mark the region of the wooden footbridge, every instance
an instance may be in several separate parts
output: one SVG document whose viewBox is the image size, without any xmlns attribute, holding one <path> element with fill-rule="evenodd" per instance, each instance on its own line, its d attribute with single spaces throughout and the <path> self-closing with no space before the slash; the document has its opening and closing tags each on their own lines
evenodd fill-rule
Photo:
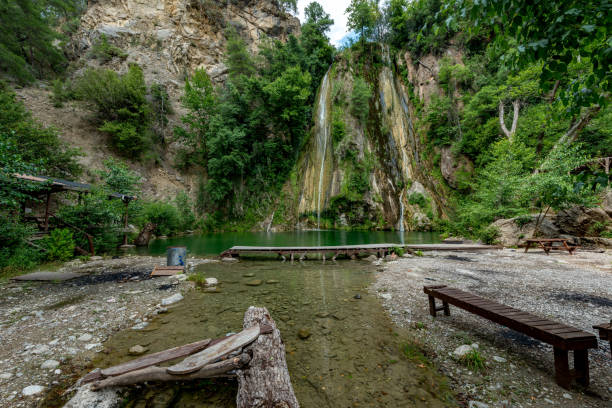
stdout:
<svg viewBox="0 0 612 408">
<path fill-rule="evenodd" d="M 327 255 L 331 255 L 331 259 L 335 260 L 338 256 L 342 255 L 353 259 L 360 255 L 367 254 L 373 254 L 379 257 L 383 257 L 394 252 L 397 248 L 401 248 L 408 252 L 437 250 L 442 251 L 465 251 L 484 250 L 501 249 L 501 247 L 496 246 L 473 244 L 411 244 L 381 243 L 379 244 L 343 245 L 337 246 L 306 246 L 284 247 L 235 246 L 228 249 L 221 254 L 222 257 L 238 257 L 242 255 L 269 254 L 276 254 L 284 260 L 289 256 L 292 261 L 296 256 L 301 260 L 306 259 L 308 255 L 319 255 L 325 260 Z"/>
</svg>

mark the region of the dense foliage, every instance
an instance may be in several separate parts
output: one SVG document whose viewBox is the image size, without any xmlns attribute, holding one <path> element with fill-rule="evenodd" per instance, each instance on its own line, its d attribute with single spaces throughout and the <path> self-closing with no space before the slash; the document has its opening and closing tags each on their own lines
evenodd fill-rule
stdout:
<svg viewBox="0 0 612 408">
<path fill-rule="evenodd" d="M 186 83 L 183 103 L 189 112 L 182 119 L 185 126 L 175 130 L 176 137 L 185 147 L 177 164 L 182 167 L 198 165 L 206 169 L 208 180 L 203 186 L 201 207 L 240 219 L 251 213 L 249 206 L 257 206 L 254 196 L 267 200 L 266 195 L 279 190 L 293 166 L 306 139 L 311 121 L 312 107 L 317 88 L 332 60 L 334 50 L 325 34 L 333 22 L 318 3 L 311 3 L 306 9 L 307 20 L 302 29 L 302 35 L 298 38 L 290 36 L 286 43 L 270 40 L 265 41 L 256 55 L 251 54 L 239 34 L 230 28 L 227 32 L 227 52 L 228 80 L 224 86 L 215 88 L 204 71 L 199 69 Z"/>
<path fill-rule="evenodd" d="M 0 72 L 8 75 L 21 83 L 30 83 L 36 78 L 41 78 L 49 74 L 56 74 L 62 71 L 66 65 L 66 59 L 62 50 L 55 42 L 63 40 L 65 31 L 69 31 L 72 22 L 81 12 L 84 8 L 86 3 L 82 0 L 0 0 L 0 59 Z"/>
</svg>

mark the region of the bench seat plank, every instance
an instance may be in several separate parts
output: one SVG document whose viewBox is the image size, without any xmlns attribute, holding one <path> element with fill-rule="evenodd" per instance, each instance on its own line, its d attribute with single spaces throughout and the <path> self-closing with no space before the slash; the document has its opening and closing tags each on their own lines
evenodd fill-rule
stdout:
<svg viewBox="0 0 612 408">
<path fill-rule="evenodd" d="M 573 350 L 577 348 L 583 348 L 586 343 L 592 348 L 597 346 L 597 340 L 593 334 L 581 331 L 570 333 L 553 333 L 545 329 L 549 325 L 554 325 L 559 323 L 530 314 L 526 316 L 506 315 L 502 304 L 485 299 L 454 288 L 442 287 L 425 287 L 424 292 L 443 301 L 520 332 L 564 350 Z M 520 312 L 515 309 L 511 309 L 506 313 Z"/>
</svg>

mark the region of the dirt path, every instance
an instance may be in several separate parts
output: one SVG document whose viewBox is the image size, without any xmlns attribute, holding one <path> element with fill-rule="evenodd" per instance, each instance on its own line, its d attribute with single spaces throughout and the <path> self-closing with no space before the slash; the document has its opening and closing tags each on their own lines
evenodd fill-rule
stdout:
<svg viewBox="0 0 612 408">
<path fill-rule="evenodd" d="M 423 292 L 423 285 L 444 284 L 462 289 L 507 305 L 593 332 L 592 325 L 609 321 L 612 317 L 612 253 L 579 252 L 574 256 L 559 254 L 548 256 L 536 251 L 526 254 L 512 249 L 482 253 L 430 252 L 421 257 L 403 258 L 384 264 L 379 270 L 373 291 L 377 292 L 395 322 L 399 325 L 412 328 L 411 332 L 427 351 L 429 355 L 453 381 L 453 387 L 469 401 L 476 401 L 491 407 L 523 406 L 530 407 L 562 406 L 567 407 L 612 407 L 612 367 L 608 342 L 599 342 L 599 349 L 590 351 L 591 385 L 586 393 L 575 389 L 568 391 L 556 385 L 553 378 L 553 354 L 550 346 L 451 306 L 451 316 L 433 319 L 429 316 L 427 298 Z M 477 343 L 479 351 L 486 361 L 484 370 L 471 371 L 453 356 L 453 351 L 460 345 Z"/>
<path fill-rule="evenodd" d="M 165 264 L 165 258 L 136 256 L 129 256 L 116 259 L 100 259 L 84 263 L 75 261 L 65 266 L 62 270 L 83 273 L 83 277 L 61 283 L 17 282 L 0 285 L 0 390 L 0 407 L 29 407 L 38 405 L 47 390 L 61 383 L 73 381 L 74 371 L 86 366 L 95 353 L 104 351 L 102 344 L 113 332 L 122 329 L 146 330 L 147 321 L 159 308 L 158 304 L 165 298 L 186 289 L 188 282 L 174 277 L 147 278 L 154 265 Z M 196 264 L 211 261 L 202 259 L 192 259 L 189 263 Z M 35 386 L 44 387 L 41 391 L 30 396 L 24 395 L 41 389 Z"/>
</svg>

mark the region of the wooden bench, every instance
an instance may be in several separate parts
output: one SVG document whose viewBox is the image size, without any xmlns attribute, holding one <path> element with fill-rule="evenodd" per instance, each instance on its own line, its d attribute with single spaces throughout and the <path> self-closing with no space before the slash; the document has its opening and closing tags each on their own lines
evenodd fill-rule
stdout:
<svg viewBox="0 0 612 408">
<path fill-rule="evenodd" d="M 568 239 L 560 238 L 547 239 L 543 238 L 536 238 L 532 239 L 525 239 L 525 254 L 531 248 L 532 244 L 534 244 L 544 250 L 548 256 L 551 250 L 567 250 L 572 256 L 574 251 L 579 247 L 577 246 L 568 244 Z M 554 243 L 560 243 L 560 245 L 555 246 Z"/>
<path fill-rule="evenodd" d="M 541 341 L 553 345 L 554 351 L 555 381 L 562 387 L 569 388 L 573 380 L 586 387 L 589 383 L 588 348 L 597 348 L 597 340 L 595 335 L 564 324 L 552 321 L 469 293 L 461 290 L 443 285 L 439 286 L 424 286 L 424 292 L 429 296 L 429 306 L 430 314 L 435 317 L 437 311 L 443 311 L 446 316 L 450 315 L 449 303 L 453 305 Z M 569 350 L 573 351 L 574 361 L 574 369 L 569 369 L 568 354 Z M 442 307 L 436 307 L 436 297 L 442 301 Z"/>
</svg>

